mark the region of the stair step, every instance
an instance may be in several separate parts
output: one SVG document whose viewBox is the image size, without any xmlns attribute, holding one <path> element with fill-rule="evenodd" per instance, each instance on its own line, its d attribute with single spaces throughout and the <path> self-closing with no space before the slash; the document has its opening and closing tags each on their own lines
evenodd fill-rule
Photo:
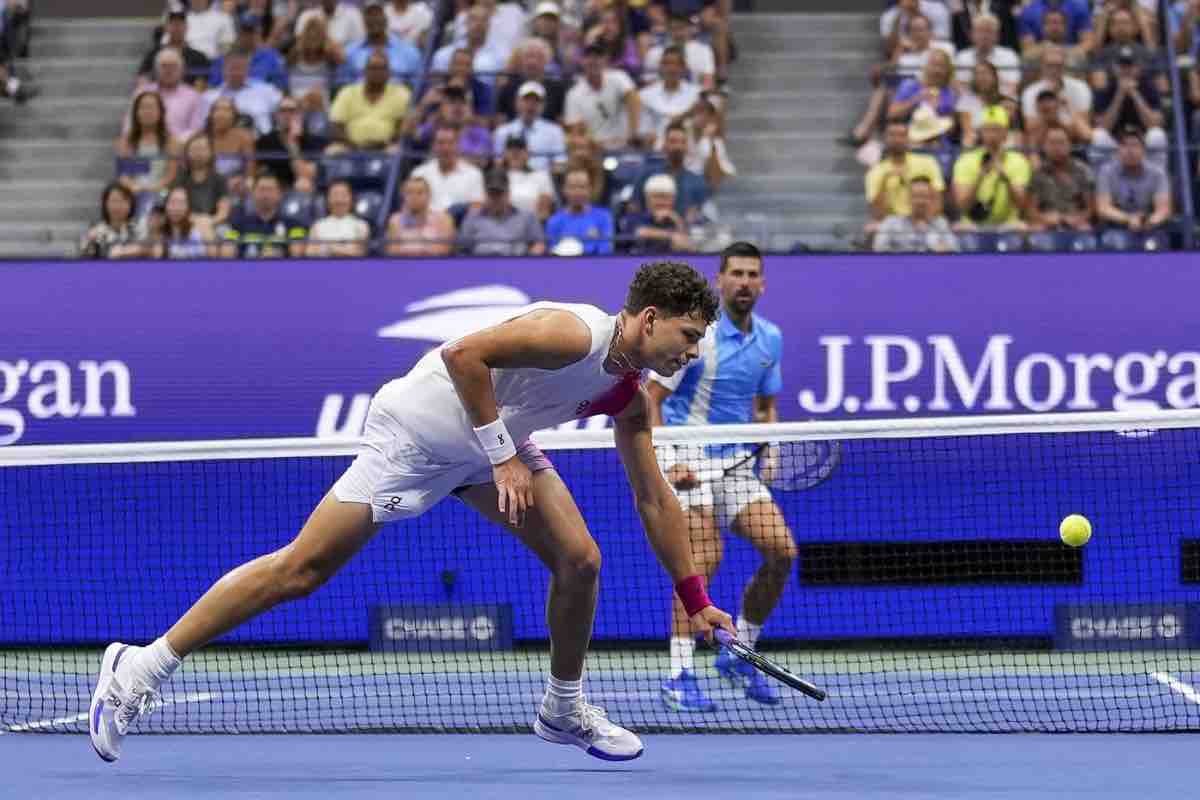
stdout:
<svg viewBox="0 0 1200 800">
<path fill-rule="evenodd" d="M 732 27 L 735 35 L 742 32 L 785 32 L 800 37 L 822 35 L 845 32 L 850 33 L 873 29 L 878 32 L 879 16 L 875 14 L 741 14 L 734 17 Z"/>
<path fill-rule="evenodd" d="M 7 238 L 0 242 L 0 259 L 45 260 L 76 256 L 78 252 L 78 244 L 74 242 L 62 241 L 55 239 L 38 238 L 26 239 L 15 239 Z"/>
<path fill-rule="evenodd" d="M 0 243 L 19 239 L 24 240 L 37 240 L 67 242 L 73 242 L 77 245 L 87 228 L 88 222 L 35 219 L 23 221 L 0 220 Z M 89 214 L 85 219 L 90 220 L 93 216 Z"/>
<path fill-rule="evenodd" d="M 11 182 L 42 179 L 55 181 L 86 180 L 88 185 L 86 191 L 92 193 L 99 182 L 105 182 L 112 178 L 114 171 L 114 161 L 107 156 L 97 159 L 63 161 L 32 159 L 16 161 L 11 159 L 0 161 L 0 181 L 3 189 L 7 190 Z"/>
</svg>

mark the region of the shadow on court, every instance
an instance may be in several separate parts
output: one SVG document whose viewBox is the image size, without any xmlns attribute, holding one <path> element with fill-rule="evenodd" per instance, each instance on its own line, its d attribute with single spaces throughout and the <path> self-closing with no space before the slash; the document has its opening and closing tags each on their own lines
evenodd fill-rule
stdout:
<svg viewBox="0 0 1200 800">
<path fill-rule="evenodd" d="M 4 797 L 23 798 L 202 798 L 351 798 L 519 800 L 554 797 L 587 800 L 758 798 L 933 800 L 1087 798 L 1091 800 L 1177 800 L 1194 794 L 1195 737 L 1187 735 L 969 735 L 647 736 L 645 756 L 634 762 L 607 766 L 572 748 L 543 744 L 531 736 L 431 736 L 419 735 L 317 736 L 131 736 L 121 763 L 110 766 L 99 762 L 82 735 L 0 735 L 0 763 L 5 765 Z"/>
</svg>

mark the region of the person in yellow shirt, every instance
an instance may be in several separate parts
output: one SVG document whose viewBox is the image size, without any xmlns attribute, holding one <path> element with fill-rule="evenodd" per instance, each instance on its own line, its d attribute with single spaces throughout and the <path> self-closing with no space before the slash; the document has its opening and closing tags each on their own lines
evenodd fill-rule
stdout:
<svg viewBox="0 0 1200 800">
<path fill-rule="evenodd" d="M 962 231 L 983 227 L 998 229 L 1022 229 L 1026 226 L 1022 218 L 1026 202 L 1026 190 L 1031 180 L 1032 170 L 1029 160 L 1021 153 L 1005 148 L 1009 130 L 1009 115 L 1002 106 L 995 105 L 984 108 L 980 128 L 981 146 L 962 154 L 954 164 L 952 184 L 955 198 L 962 217 L 956 227 Z"/>
<path fill-rule="evenodd" d="M 909 126 L 903 121 L 891 121 L 885 130 L 883 159 L 866 173 L 865 182 L 866 197 L 871 208 L 872 220 L 865 228 L 867 233 L 873 233 L 885 218 L 895 215 L 906 217 L 911 213 L 910 187 L 913 180 L 919 177 L 927 179 L 934 192 L 934 217 L 942 213 L 945 185 L 939 164 L 932 156 L 910 152 Z"/>
<path fill-rule="evenodd" d="M 326 151 L 334 153 L 352 149 L 377 149 L 393 146 L 400 138 L 403 128 L 403 121 L 408 111 L 411 93 L 403 84 L 391 82 L 388 58 L 382 50 L 375 50 L 366 61 L 363 81 L 343 88 L 338 94 L 329 117 L 334 124 L 333 133 L 334 142 Z"/>
</svg>

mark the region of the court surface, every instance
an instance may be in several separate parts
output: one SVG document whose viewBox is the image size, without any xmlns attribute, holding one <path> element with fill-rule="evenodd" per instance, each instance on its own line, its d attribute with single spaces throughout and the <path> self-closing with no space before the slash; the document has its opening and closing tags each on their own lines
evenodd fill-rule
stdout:
<svg viewBox="0 0 1200 800">
<path fill-rule="evenodd" d="M 389 798 L 415 800 L 426 798 L 629 800 L 633 798 L 762 798 L 932 800 L 999 799 L 1179 800 L 1197 795 L 1195 736 L 1159 734 L 967 735 L 707 735 L 649 735 L 643 758 L 623 765 L 602 763 L 573 748 L 546 744 L 529 735 L 147 736 L 128 739 L 125 758 L 113 766 L 102 764 L 81 735 L 0 735 L 0 763 L 5 764 L 4 798 L 183 798 Z"/>
</svg>

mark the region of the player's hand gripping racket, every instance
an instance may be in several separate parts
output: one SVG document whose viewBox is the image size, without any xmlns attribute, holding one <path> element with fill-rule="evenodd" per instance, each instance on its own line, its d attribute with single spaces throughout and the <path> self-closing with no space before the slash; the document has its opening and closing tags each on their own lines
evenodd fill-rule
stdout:
<svg viewBox="0 0 1200 800">
<path fill-rule="evenodd" d="M 839 441 L 792 441 L 779 443 L 760 443 L 746 456 L 723 471 L 726 476 L 754 462 L 752 468 L 761 480 L 771 488 L 780 491 L 795 491 L 813 488 L 831 476 L 839 464 L 841 457 L 841 446 Z"/>
<path fill-rule="evenodd" d="M 729 649 L 734 655 L 750 664 L 760 671 L 805 694 L 819 701 L 824 701 L 827 696 L 824 690 L 798 677 L 785 668 L 775 663 L 737 639 L 726 630 L 718 628 L 715 632 L 715 639 Z"/>
</svg>

